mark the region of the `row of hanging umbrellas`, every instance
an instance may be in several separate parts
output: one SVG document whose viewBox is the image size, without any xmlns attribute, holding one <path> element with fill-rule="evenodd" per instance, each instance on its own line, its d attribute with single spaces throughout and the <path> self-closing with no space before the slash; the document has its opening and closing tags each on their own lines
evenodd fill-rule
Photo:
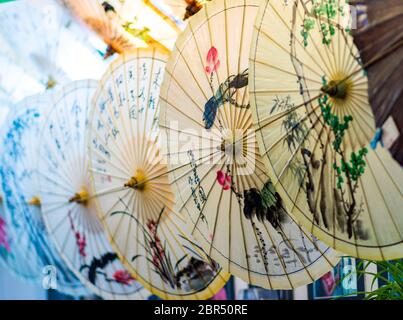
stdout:
<svg viewBox="0 0 403 320">
<path fill-rule="evenodd" d="M 89 290 L 107 299 L 144 298 L 147 290 L 165 299 L 210 298 L 226 283 L 230 273 L 252 284 L 271 289 L 291 289 L 314 281 L 335 266 L 343 254 L 365 259 L 388 260 L 402 257 L 402 219 L 399 210 L 402 199 L 402 170 L 387 149 L 374 143 L 386 141 L 388 131 L 383 127 L 376 130 L 372 110 L 378 107 L 368 96 L 368 86 L 378 85 L 369 75 L 379 59 L 388 66 L 386 53 L 370 63 L 366 62 L 343 23 L 350 14 L 346 1 L 328 1 L 326 8 L 317 3 L 297 0 L 283 2 L 268 0 L 214 0 L 205 3 L 187 23 L 170 53 L 159 45 L 148 49 L 130 49 L 113 61 L 100 81 L 88 80 L 71 83 L 55 94 L 25 101 L 9 117 L 3 135 L 1 179 L 4 203 L 0 247 L 3 260 L 16 273 L 34 279 L 38 277 L 38 267 L 54 263 L 63 277 L 65 291 Z M 119 12 L 119 4 L 91 1 L 103 7 L 103 13 Z M 362 32 L 371 27 L 370 1 L 366 2 L 368 20 Z M 27 255 L 32 263 L 26 264 Z"/>
</svg>

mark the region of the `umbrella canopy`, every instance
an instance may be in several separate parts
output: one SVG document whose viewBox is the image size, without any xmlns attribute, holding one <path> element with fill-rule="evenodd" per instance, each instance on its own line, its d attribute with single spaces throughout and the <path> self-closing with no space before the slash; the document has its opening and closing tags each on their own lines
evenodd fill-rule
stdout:
<svg viewBox="0 0 403 320">
<path fill-rule="evenodd" d="M 79 1 L 71 0 L 62 0 L 65 5 L 76 15 L 82 19 L 87 25 L 102 37 L 109 47 L 106 57 L 115 52 L 121 53 L 132 51 L 140 47 L 155 46 L 164 51 L 168 52 L 173 45 L 180 30 L 176 23 L 164 15 L 153 7 L 148 6 L 145 1 L 124 1 L 112 0 L 108 1 L 98 0 L 83 0 Z"/>
<path fill-rule="evenodd" d="M 315 3 L 293 0 L 285 4 L 274 1 L 263 1 L 255 25 L 255 33 L 252 46 L 250 63 L 251 81 L 251 102 L 253 117 L 262 156 L 274 185 L 283 199 L 286 207 L 297 220 L 321 240 L 335 249 L 353 256 L 370 259 L 390 259 L 402 257 L 403 251 L 402 243 L 403 219 L 400 208 L 402 201 L 403 181 L 402 170 L 382 147 L 372 151 L 368 146 L 374 134 L 374 120 L 368 101 L 367 78 L 361 64 L 358 51 L 348 30 L 344 28 L 344 20 L 350 17 L 345 1 L 329 1 Z"/>
<path fill-rule="evenodd" d="M 116 253 L 112 250 L 102 225 L 97 216 L 95 205 L 93 200 L 95 196 L 90 188 L 89 181 L 88 162 L 84 138 L 91 98 L 99 82 L 91 80 L 83 80 L 66 85 L 56 96 L 51 110 L 48 115 L 41 134 L 39 147 L 38 172 L 42 213 L 49 234 L 57 249 L 67 265 L 86 286 L 97 295 L 107 299 L 142 299 L 148 295 L 145 291 L 124 268 L 120 262 Z"/>
<path fill-rule="evenodd" d="M 150 291 L 164 299 L 208 299 L 221 289 L 229 277 L 189 236 L 181 215 L 175 211 L 175 199 L 168 180 L 166 165 L 163 164 L 158 148 L 158 117 L 159 91 L 164 73 L 166 56 L 154 50 L 143 50 L 131 55 L 125 55 L 113 62 L 101 81 L 93 101 L 93 108 L 88 137 L 93 188 L 100 195 L 97 199 L 100 216 L 105 225 L 114 246 L 130 272 Z"/>
<path fill-rule="evenodd" d="M 3 261 L 9 270 L 18 277 L 27 281 L 38 281 L 41 276 L 40 260 L 36 252 L 35 245 L 30 238 L 24 214 L 22 210 L 17 211 L 19 201 L 16 197 L 20 191 L 15 189 L 15 182 L 19 182 L 13 176 L 13 168 L 10 166 L 23 155 L 25 146 L 20 142 L 20 137 L 29 138 L 30 124 L 35 124 L 36 119 L 34 113 L 26 109 L 27 106 L 32 106 L 37 108 L 42 105 L 40 96 L 34 96 L 24 101 L 17 105 L 21 111 L 16 113 L 11 112 L 4 123 L 2 131 L 1 160 L 0 174 L 2 206 L 0 222 L 1 236 L 0 252 Z"/>
<path fill-rule="evenodd" d="M 161 111 L 160 126 L 166 147 L 165 153 L 179 208 L 185 217 L 194 237 L 212 258 L 221 264 L 223 268 L 251 284 L 273 289 L 291 289 L 313 281 L 331 269 L 338 260 L 338 255 L 302 229 L 285 210 L 282 201 L 265 171 L 255 138 L 249 106 L 248 83 L 248 60 L 254 20 L 258 10 L 259 1 L 251 0 L 215 1 L 205 4 L 204 8 L 189 21 L 187 28 L 177 41 L 176 49 L 170 57 L 161 91 Z"/>
<path fill-rule="evenodd" d="M 399 0 L 378 1 L 374 0 L 355 0 L 348 3 L 355 5 L 358 14 L 357 23 L 357 28 L 353 29 L 354 41 L 360 51 L 360 55 L 368 74 L 369 88 L 369 98 L 375 118 L 376 125 L 379 129 L 375 140 L 380 139 L 385 147 L 389 149 L 395 159 L 403 166 L 403 114 L 400 109 L 403 104 L 403 88 L 401 84 L 403 71 L 403 2 Z"/>
<path fill-rule="evenodd" d="M 31 76 L 18 61 L 14 56 L 12 49 L 7 47 L 7 43 L 0 34 L 0 44 L 1 42 L 0 51 L 0 105 L 3 111 L 4 104 L 11 104 L 11 102 L 19 101 L 23 98 L 33 95 L 39 92 L 43 91 L 43 85 L 36 79 Z M 18 85 L 22 83 L 25 85 Z"/>
<path fill-rule="evenodd" d="M 212 0 L 147 0 L 159 7 L 165 8 L 172 13 L 175 17 L 179 17 L 181 20 L 185 21 L 198 12 L 199 12 L 205 3 Z"/>
<path fill-rule="evenodd" d="M 4 142 L 2 146 L 2 158 L 1 177 L 4 200 L 4 206 L 6 219 L 3 224 L 5 234 L 3 244 L 7 254 L 14 255 L 14 259 L 10 258 L 6 259 L 12 270 L 17 274 L 21 273 L 23 278 L 27 277 L 25 270 L 31 270 L 34 279 L 38 279 L 41 284 L 43 271 L 49 266 L 53 266 L 57 275 L 57 290 L 75 296 L 84 295 L 86 291 L 83 285 L 65 265 L 49 239 L 41 216 L 39 192 L 36 176 L 37 147 L 39 143 L 39 134 L 46 114 L 51 104 L 51 96 L 42 94 L 26 98 L 15 106 L 15 110 L 8 119 L 4 133 Z M 11 221 L 11 230 L 15 230 L 15 234 L 8 234 L 5 221 Z M 19 247 L 14 253 L 13 246 Z"/>
<path fill-rule="evenodd" d="M 69 20 L 59 5 L 53 1 L 49 0 L 32 0 L 28 1 L 12 1 L 1 5 L 0 20 L 0 32 L 14 52 L 20 65 L 25 65 L 36 78 L 40 79 L 40 82 L 48 87 L 52 87 L 59 83 L 65 82 L 69 78 L 65 73 L 58 65 L 57 58 L 60 42 L 61 34 Z"/>
</svg>

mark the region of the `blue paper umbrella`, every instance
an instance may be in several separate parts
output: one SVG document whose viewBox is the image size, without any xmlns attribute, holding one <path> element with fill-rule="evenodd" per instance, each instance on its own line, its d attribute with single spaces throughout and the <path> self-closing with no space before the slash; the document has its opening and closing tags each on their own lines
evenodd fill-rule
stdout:
<svg viewBox="0 0 403 320">
<path fill-rule="evenodd" d="M 37 149 L 40 129 L 45 117 L 45 113 L 51 103 L 51 95 L 37 95 L 25 99 L 15 106 L 15 111 L 9 116 L 3 133 L 2 158 L 2 165 L 0 171 L 4 210 L 0 216 L 0 253 L 7 266 L 19 277 L 32 280 L 41 284 L 46 289 L 55 289 L 74 296 L 86 294 L 85 286 L 73 274 L 62 261 L 59 255 L 50 241 L 41 216 L 41 206 L 36 174 Z"/>
<path fill-rule="evenodd" d="M 66 263 L 75 274 L 91 291 L 105 299 L 145 299 L 148 295 L 147 291 L 128 273 L 119 260 L 118 256 L 112 249 L 102 225 L 98 218 L 94 201 L 95 195 L 89 187 L 89 176 L 84 134 L 86 129 L 88 112 L 93 94 L 99 82 L 91 80 L 84 80 L 78 82 L 74 82 L 62 89 L 55 98 L 53 106 L 43 127 L 38 153 L 39 157 L 38 166 L 38 180 L 41 192 L 42 211 L 46 227 L 54 243 Z"/>
</svg>

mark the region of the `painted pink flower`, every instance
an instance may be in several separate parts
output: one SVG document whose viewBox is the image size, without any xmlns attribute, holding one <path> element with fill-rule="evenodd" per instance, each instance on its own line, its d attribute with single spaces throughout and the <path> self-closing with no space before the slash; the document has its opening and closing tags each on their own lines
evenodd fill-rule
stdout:
<svg viewBox="0 0 403 320">
<path fill-rule="evenodd" d="M 10 247 L 7 239 L 6 228 L 6 224 L 3 218 L 1 216 L 0 218 L 0 247 L 3 247 L 8 251 L 6 252 L 10 252 Z"/>
<path fill-rule="evenodd" d="M 127 285 L 129 285 L 134 279 L 129 273 L 128 271 L 124 270 L 117 270 L 113 275 L 114 280 L 120 283 Z"/>
<path fill-rule="evenodd" d="M 86 246 L 87 244 L 85 235 L 82 235 L 80 232 L 76 231 L 72 216 L 71 215 L 71 211 L 68 212 L 68 217 L 70 222 L 71 228 L 75 235 L 76 241 L 76 243 L 78 247 L 80 256 L 85 257 L 86 257 L 86 251 L 85 253 Z"/>
<path fill-rule="evenodd" d="M 210 74 L 210 75 L 214 72 L 216 72 L 220 65 L 220 61 L 218 58 L 218 53 L 217 49 L 214 46 L 209 49 L 209 50 L 206 57 L 206 64 L 205 69 L 206 73 Z"/>
<path fill-rule="evenodd" d="M 157 224 L 154 220 L 150 219 L 149 219 L 146 224 L 147 227 L 151 234 L 152 239 L 148 242 L 152 250 L 152 259 L 154 266 L 158 267 L 161 263 L 161 261 L 164 257 L 165 256 L 165 252 L 160 239 L 157 234 Z"/>
<path fill-rule="evenodd" d="M 222 186 L 224 190 L 226 190 L 230 189 L 231 185 L 231 177 L 229 174 L 225 173 L 220 170 L 218 171 L 217 172 L 217 182 Z"/>
<path fill-rule="evenodd" d="M 78 232 L 77 231 L 75 235 L 76 237 L 76 241 L 79 248 L 79 253 L 82 257 L 86 257 L 86 254 L 85 249 L 87 244 L 86 241 L 85 235 L 83 236 Z"/>
</svg>

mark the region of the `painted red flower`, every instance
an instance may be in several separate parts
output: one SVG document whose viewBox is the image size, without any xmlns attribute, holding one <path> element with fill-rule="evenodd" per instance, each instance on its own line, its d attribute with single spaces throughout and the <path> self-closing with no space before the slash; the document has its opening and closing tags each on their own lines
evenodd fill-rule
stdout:
<svg viewBox="0 0 403 320">
<path fill-rule="evenodd" d="M 218 172 L 217 170 L 217 182 L 222 186 L 224 190 L 226 190 L 230 189 L 231 185 L 231 177 L 229 174 L 222 172 L 224 171 L 219 170 Z"/>
<path fill-rule="evenodd" d="M 134 279 L 129 273 L 128 271 L 124 270 L 117 270 L 113 275 L 114 280 L 118 282 L 126 285 L 130 285 L 130 284 Z"/>
<path fill-rule="evenodd" d="M 3 218 L 1 216 L 0 218 L 0 247 L 3 247 L 8 251 L 6 252 L 10 252 L 10 247 L 7 239 L 6 228 L 6 224 Z"/>
<path fill-rule="evenodd" d="M 209 50 L 206 57 L 206 62 L 205 71 L 210 75 L 214 72 L 216 72 L 220 65 L 220 61 L 218 58 L 218 53 L 217 49 L 214 46 L 209 49 Z"/>
<path fill-rule="evenodd" d="M 160 267 L 161 261 L 164 258 L 165 254 L 161 241 L 157 234 L 157 224 L 154 220 L 150 219 L 149 219 L 146 224 L 147 227 L 150 232 L 152 238 L 149 242 L 149 246 L 151 247 L 152 253 L 152 262 L 155 267 Z"/>
<path fill-rule="evenodd" d="M 84 234 L 83 236 L 78 232 L 76 232 L 76 241 L 79 248 L 79 253 L 82 257 L 86 257 L 85 249 L 86 247 L 86 239 Z"/>
<path fill-rule="evenodd" d="M 76 240 L 76 243 L 78 247 L 80 256 L 85 257 L 86 257 L 86 253 L 85 251 L 87 243 L 86 242 L 86 238 L 84 234 L 83 236 L 80 232 L 76 231 L 72 216 L 71 215 L 71 211 L 69 211 L 68 214 L 69 219 L 72 231 L 74 232 Z"/>
</svg>

